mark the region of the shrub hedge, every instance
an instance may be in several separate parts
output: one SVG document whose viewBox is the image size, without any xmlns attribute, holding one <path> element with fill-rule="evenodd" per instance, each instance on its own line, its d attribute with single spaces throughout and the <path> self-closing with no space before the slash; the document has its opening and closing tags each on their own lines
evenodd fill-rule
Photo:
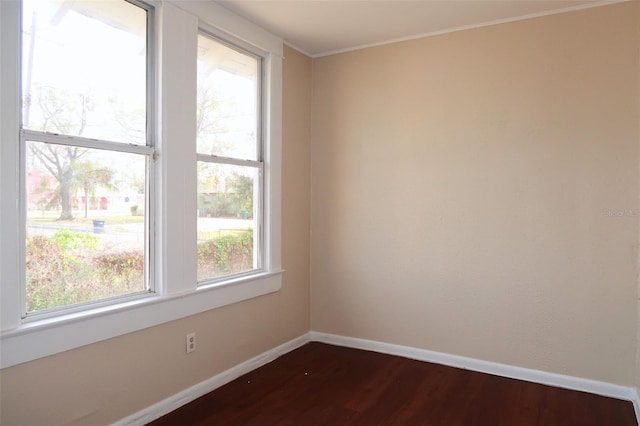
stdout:
<svg viewBox="0 0 640 426">
<path fill-rule="evenodd" d="M 31 312 L 144 291 L 144 254 L 140 251 L 106 251 L 100 245 L 100 237 L 92 234 L 76 232 L 64 229 L 51 236 L 39 235 L 28 237 L 26 243 L 26 257 L 27 311 Z M 198 279 L 201 280 L 225 274 L 239 272 L 251 269 L 253 261 L 253 231 L 249 229 L 213 237 L 197 245 L 198 263 Z"/>
</svg>

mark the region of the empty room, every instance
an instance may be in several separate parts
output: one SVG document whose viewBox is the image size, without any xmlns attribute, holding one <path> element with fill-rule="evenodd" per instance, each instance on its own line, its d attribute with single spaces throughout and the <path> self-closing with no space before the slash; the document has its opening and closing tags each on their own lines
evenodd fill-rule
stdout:
<svg viewBox="0 0 640 426">
<path fill-rule="evenodd" d="M 248 425 L 631 425 L 640 419 L 640 2 L 576 0 L 542 1 L 380 1 L 0 0 L 0 424 L 7 426 L 193 424 Z"/>
</svg>

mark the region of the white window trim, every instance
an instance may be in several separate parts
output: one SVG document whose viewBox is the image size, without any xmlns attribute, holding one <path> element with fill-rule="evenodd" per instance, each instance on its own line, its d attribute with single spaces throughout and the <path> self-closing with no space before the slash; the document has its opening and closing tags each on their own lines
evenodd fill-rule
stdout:
<svg viewBox="0 0 640 426">
<path fill-rule="evenodd" d="M 156 75 L 156 128 L 160 163 L 157 176 L 156 217 L 156 294 L 144 298 L 30 322 L 21 321 L 20 296 L 19 224 L 20 220 L 18 130 L 20 111 L 20 36 L 19 1 L 0 1 L 0 197 L 0 339 L 0 368 L 8 367 L 143 329 L 276 291 L 281 288 L 281 178 L 282 40 L 227 10 L 210 2 L 188 1 L 149 1 L 155 8 L 156 53 L 158 60 Z M 198 288 L 196 276 L 196 177 L 195 144 L 196 48 L 198 29 L 202 25 L 264 51 L 263 123 L 265 175 L 264 232 L 265 243 L 264 272 L 232 278 L 220 284 Z"/>
<path fill-rule="evenodd" d="M 198 285 L 202 287 L 214 285 L 233 277 L 259 273 L 265 271 L 264 252 L 264 238 L 262 232 L 264 228 L 264 194 L 265 186 L 264 182 L 265 170 L 263 157 L 265 150 L 265 137 L 262 133 L 264 126 L 263 112 L 267 106 L 263 105 L 264 101 L 262 92 L 265 85 L 264 79 L 265 75 L 265 60 L 267 53 L 234 37 L 230 37 L 211 27 L 201 21 L 197 38 L 204 37 L 222 44 L 238 53 L 252 57 L 259 61 L 258 91 L 257 96 L 259 104 L 258 111 L 257 130 L 262 134 L 257 138 L 255 159 L 243 159 L 236 156 L 228 156 L 199 153 L 196 148 L 196 162 L 201 163 L 225 165 L 231 165 L 255 168 L 258 172 L 258 178 L 254 188 L 254 217 L 257 217 L 257 222 L 253 232 L 253 268 L 247 271 L 228 275 L 211 276 L 199 281 Z"/>
</svg>

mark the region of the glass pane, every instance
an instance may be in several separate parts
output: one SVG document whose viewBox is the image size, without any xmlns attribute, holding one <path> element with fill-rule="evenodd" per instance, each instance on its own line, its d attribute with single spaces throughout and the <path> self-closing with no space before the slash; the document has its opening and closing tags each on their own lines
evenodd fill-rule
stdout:
<svg viewBox="0 0 640 426">
<path fill-rule="evenodd" d="M 230 48 L 210 38 L 200 35 L 198 39 L 197 96 L 197 152 L 201 154 L 214 155 L 245 159 L 257 160 L 258 126 L 258 81 L 260 61 L 256 58 Z"/>
<path fill-rule="evenodd" d="M 259 213 L 258 205 L 259 173 L 258 168 L 198 162 L 198 197 L 197 201 L 198 263 L 197 277 L 199 281 L 215 278 L 224 275 L 257 269 L 257 237 L 256 232 Z"/>
<path fill-rule="evenodd" d="M 146 156 L 51 144 L 29 141 L 26 145 L 26 208 L 27 212 L 26 265 L 26 292 L 27 312 L 37 311 L 145 291 L 145 248 L 146 244 L 145 207 Z"/>
<path fill-rule="evenodd" d="M 124 1 L 23 0 L 22 74 L 23 94 L 23 127 L 34 130 L 144 145 L 146 141 L 146 10 Z"/>
</svg>

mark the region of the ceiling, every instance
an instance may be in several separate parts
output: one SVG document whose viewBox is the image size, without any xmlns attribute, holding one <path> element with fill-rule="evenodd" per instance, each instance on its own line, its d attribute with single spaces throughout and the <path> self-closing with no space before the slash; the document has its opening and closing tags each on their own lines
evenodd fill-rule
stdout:
<svg viewBox="0 0 640 426">
<path fill-rule="evenodd" d="M 287 43 L 310 56 L 315 57 L 392 41 L 413 38 L 456 30 L 587 7 L 609 4 L 617 1 L 583 0 L 400 0 L 242 0 L 216 0 L 218 4 L 255 23 L 284 39 Z"/>
</svg>

